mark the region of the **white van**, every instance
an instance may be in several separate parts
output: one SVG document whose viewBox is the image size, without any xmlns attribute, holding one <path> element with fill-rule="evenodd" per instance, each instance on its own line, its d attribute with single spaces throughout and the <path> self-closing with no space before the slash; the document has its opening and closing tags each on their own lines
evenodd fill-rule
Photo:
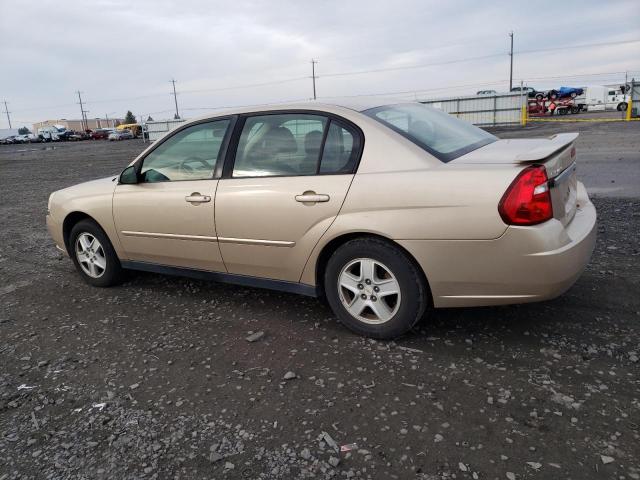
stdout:
<svg viewBox="0 0 640 480">
<path fill-rule="evenodd" d="M 59 141 L 59 131 L 56 127 L 52 126 L 48 126 L 44 127 L 38 129 L 37 133 L 40 138 L 44 141 Z"/>
</svg>

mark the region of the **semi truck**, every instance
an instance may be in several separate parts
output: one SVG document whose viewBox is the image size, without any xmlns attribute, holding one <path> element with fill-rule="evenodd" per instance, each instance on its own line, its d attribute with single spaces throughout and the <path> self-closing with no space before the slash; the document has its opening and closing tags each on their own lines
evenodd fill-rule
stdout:
<svg viewBox="0 0 640 480">
<path fill-rule="evenodd" d="M 614 88 L 603 86 L 588 86 L 584 88 L 584 94 L 575 98 L 575 103 L 579 106 L 581 110 L 596 111 L 615 110 L 626 111 L 629 100 L 629 95 L 624 93 L 622 87 Z"/>
</svg>

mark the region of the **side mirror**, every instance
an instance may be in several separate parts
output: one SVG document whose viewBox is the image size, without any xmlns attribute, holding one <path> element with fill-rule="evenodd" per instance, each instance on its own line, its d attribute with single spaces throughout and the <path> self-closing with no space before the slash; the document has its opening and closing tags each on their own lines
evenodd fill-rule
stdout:
<svg viewBox="0 0 640 480">
<path fill-rule="evenodd" d="M 138 184 L 138 178 L 136 169 L 136 165 L 131 165 L 123 170 L 119 178 L 119 184 Z"/>
</svg>

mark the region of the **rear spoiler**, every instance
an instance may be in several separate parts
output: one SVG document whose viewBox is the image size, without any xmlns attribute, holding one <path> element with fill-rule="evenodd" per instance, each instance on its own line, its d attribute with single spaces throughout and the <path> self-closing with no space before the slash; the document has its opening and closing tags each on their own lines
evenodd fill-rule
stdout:
<svg viewBox="0 0 640 480">
<path fill-rule="evenodd" d="M 579 133 L 562 133 L 560 134 L 556 134 L 546 138 L 547 142 L 544 144 L 522 153 L 516 156 L 515 160 L 519 162 L 526 162 L 542 160 L 549 157 L 558 151 L 573 143 L 579 135 Z"/>
</svg>

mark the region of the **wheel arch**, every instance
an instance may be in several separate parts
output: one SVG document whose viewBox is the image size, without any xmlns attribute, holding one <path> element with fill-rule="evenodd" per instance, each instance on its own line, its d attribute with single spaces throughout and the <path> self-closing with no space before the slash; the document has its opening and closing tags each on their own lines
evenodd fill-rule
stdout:
<svg viewBox="0 0 640 480">
<path fill-rule="evenodd" d="M 90 220 L 94 222 L 106 233 L 104 227 L 93 217 L 85 212 L 79 211 L 73 211 L 66 215 L 63 221 L 63 238 L 65 246 L 68 252 L 70 252 L 69 243 L 69 238 L 71 231 L 76 224 L 81 221 L 86 219 Z"/>
<path fill-rule="evenodd" d="M 433 299 L 430 285 L 426 273 L 413 255 L 404 247 L 390 238 L 380 234 L 368 232 L 350 232 L 338 236 L 332 239 L 323 246 L 317 258 L 315 268 L 315 274 L 316 288 L 319 297 L 325 297 L 324 282 L 324 275 L 328 261 L 331 256 L 339 247 L 352 240 L 360 238 L 374 238 L 389 244 L 402 251 L 418 270 L 427 289 L 429 304 L 433 306 Z"/>
</svg>

